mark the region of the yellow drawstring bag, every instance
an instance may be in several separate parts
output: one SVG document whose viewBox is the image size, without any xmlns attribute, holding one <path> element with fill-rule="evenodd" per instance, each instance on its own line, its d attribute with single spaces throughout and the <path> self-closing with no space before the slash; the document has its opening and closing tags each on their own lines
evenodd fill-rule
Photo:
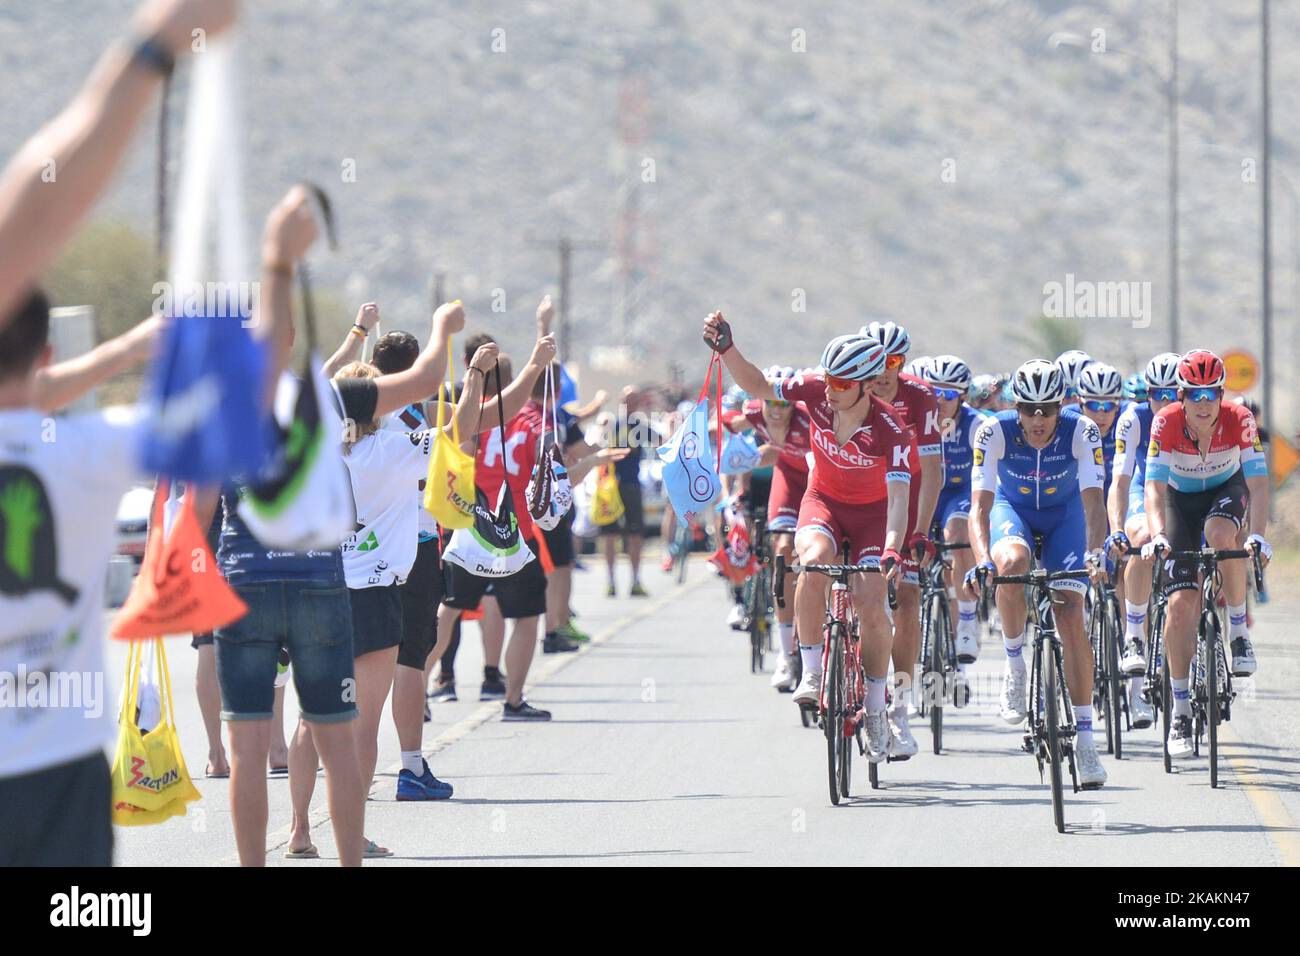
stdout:
<svg viewBox="0 0 1300 956">
<path fill-rule="evenodd" d="M 202 798 L 188 774 L 175 726 L 172 689 L 163 640 L 155 638 L 154 645 L 164 708 L 157 725 L 144 735 L 136 723 L 143 655 L 144 642 L 132 642 L 129 651 L 116 754 L 112 765 L 112 821 L 120 825 L 147 825 L 186 813 L 186 803 Z"/>
<path fill-rule="evenodd" d="M 437 429 L 434 435 L 424 493 L 423 505 L 442 528 L 453 529 L 469 528 L 474 524 L 476 499 L 475 482 L 475 457 L 461 450 L 459 430 L 454 408 L 452 412 L 452 437 L 448 438 L 443 430 L 446 396 L 454 393 L 449 376 L 446 387 L 438 390 Z M 449 373 L 453 364 L 452 339 L 449 335 L 447 345 Z"/>
<path fill-rule="evenodd" d="M 612 466 L 605 466 L 600 472 L 591 504 L 591 517 L 594 524 L 601 527 L 607 526 L 616 522 L 623 516 L 625 508 Z"/>
</svg>

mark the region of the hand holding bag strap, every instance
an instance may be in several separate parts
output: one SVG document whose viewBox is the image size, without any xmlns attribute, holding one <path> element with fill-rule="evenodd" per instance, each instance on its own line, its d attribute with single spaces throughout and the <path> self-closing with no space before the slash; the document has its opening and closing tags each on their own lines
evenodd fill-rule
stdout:
<svg viewBox="0 0 1300 956">
<path fill-rule="evenodd" d="M 695 404 L 706 399 L 708 388 L 712 379 L 715 365 L 717 372 L 715 415 L 718 426 L 717 455 L 716 469 L 718 474 L 721 475 L 722 439 L 722 388 L 723 370 L 720 355 L 716 352 L 712 352 L 705 379 Z"/>
</svg>

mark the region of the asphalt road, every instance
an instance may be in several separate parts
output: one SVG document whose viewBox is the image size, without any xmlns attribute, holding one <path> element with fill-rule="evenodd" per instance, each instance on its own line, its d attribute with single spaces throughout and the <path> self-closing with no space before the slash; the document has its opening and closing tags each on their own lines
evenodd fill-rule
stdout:
<svg viewBox="0 0 1300 956">
<path fill-rule="evenodd" d="M 1278 600 L 1257 610 L 1256 646 L 1261 672 L 1243 688 L 1229 729 L 1222 789 L 1211 791 L 1203 758 L 1164 774 L 1155 730 L 1127 736 L 1123 761 L 1103 758 L 1111 778 L 1104 791 L 1067 795 L 1065 835 L 1053 829 L 1048 791 L 1032 759 L 1018 750 L 1019 732 L 998 720 L 994 711 L 1002 664 L 1001 646 L 986 641 L 975 671 L 975 699 L 962 711 L 948 710 L 944 754 L 931 754 L 928 726 L 912 722 L 922 753 L 908 762 L 881 765 L 881 789 L 869 789 L 865 760 L 855 760 L 853 797 L 837 808 L 829 805 L 823 737 L 801 726 L 795 705 L 748 671 L 747 637 L 723 627 L 727 606 L 722 585 L 698 562 L 681 589 L 652 567 L 646 576 L 650 599 L 605 598 L 601 568 L 576 575 L 575 604 L 595 641 L 580 653 L 537 657 L 529 697 L 556 714 L 548 725 L 501 723 L 499 706 L 476 701 L 482 656 L 475 626 L 468 627 L 457 668 L 461 703 L 435 705 L 423 740 L 434 773 L 457 788 L 451 802 L 416 804 L 394 802 L 399 753 L 390 719 L 381 726 L 379 772 L 367 807 L 366 834 L 396 850 L 396 857 L 366 865 L 542 863 L 609 864 L 1011 864 L 1256 866 L 1300 863 L 1299 651 L 1292 636 L 1300 602 Z M 186 816 L 152 828 L 116 829 L 118 865 L 229 865 L 236 862 L 226 781 L 202 778 L 207 746 L 192 690 L 195 655 L 184 641 L 170 644 L 180 729 L 189 766 L 204 797 Z M 315 862 L 284 860 L 289 812 L 287 780 L 271 778 L 268 864 L 283 866 L 332 865 L 338 860 L 320 785 L 313 806 L 313 836 L 323 858 Z M 112 675 L 125 659 L 116 647 Z"/>
</svg>

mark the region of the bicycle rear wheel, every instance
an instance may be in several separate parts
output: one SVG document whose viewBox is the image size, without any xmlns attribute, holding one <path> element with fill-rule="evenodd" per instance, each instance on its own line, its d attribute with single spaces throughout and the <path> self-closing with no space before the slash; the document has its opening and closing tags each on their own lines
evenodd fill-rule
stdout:
<svg viewBox="0 0 1300 956">
<path fill-rule="evenodd" d="M 843 628 L 841 622 L 832 622 L 828 629 L 828 668 L 825 676 L 824 696 L 826 707 L 823 719 L 823 727 L 827 743 L 827 760 L 829 788 L 832 805 L 838 805 L 841 799 L 842 749 L 846 748 L 848 740 L 844 737 L 845 677 L 843 662 Z"/>
<path fill-rule="evenodd" d="M 1093 660 L 1093 685 L 1092 702 L 1095 712 L 1106 723 L 1106 745 L 1108 754 L 1114 752 L 1113 724 L 1110 718 L 1110 687 L 1107 671 L 1106 631 L 1104 626 L 1103 601 L 1089 600 L 1087 610 L 1088 634 Z"/>
<path fill-rule="evenodd" d="M 1161 696 L 1164 705 L 1162 711 L 1162 739 L 1163 765 L 1166 773 L 1172 773 L 1172 762 L 1168 747 L 1168 740 L 1171 724 L 1173 705 L 1170 670 L 1167 656 L 1162 656 L 1161 669 Z"/>
<path fill-rule="evenodd" d="M 1104 644 L 1105 672 L 1107 684 L 1107 710 L 1106 714 L 1108 743 L 1113 742 L 1113 749 L 1109 748 L 1117 760 L 1122 758 L 1122 739 L 1124 704 L 1124 694 L 1126 690 L 1126 680 L 1121 673 L 1119 648 L 1120 632 L 1118 625 L 1118 605 L 1113 595 L 1108 594 L 1102 608 L 1102 635 Z"/>
<path fill-rule="evenodd" d="M 945 600 L 941 594 L 936 594 L 931 602 L 929 614 L 930 622 L 930 632 L 928 660 L 924 662 L 925 672 L 923 678 L 922 697 L 928 701 L 933 754 L 939 755 L 942 750 L 943 718 L 946 684 L 945 679 L 950 643 L 949 634 L 950 620 Z"/>
<path fill-rule="evenodd" d="M 1036 639 L 1044 642 L 1041 686 L 1035 690 L 1043 700 L 1050 771 L 1051 798 L 1054 823 L 1058 833 L 1065 833 L 1064 820 L 1062 766 L 1063 759 L 1060 735 L 1059 701 L 1057 695 L 1057 668 L 1054 647 L 1040 635 Z"/>
</svg>

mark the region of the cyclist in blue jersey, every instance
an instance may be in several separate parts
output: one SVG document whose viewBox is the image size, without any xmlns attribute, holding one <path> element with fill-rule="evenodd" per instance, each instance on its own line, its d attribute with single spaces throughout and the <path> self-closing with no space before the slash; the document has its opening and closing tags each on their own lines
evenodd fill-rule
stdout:
<svg viewBox="0 0 1300 956">
<path fill-rule="evenodd" d="M 1112 464 L 1115 455 L 1116 439 L 1115 423 L 1120 413 L 1123 400 L 1123 382 L 1118 370 L 1107 364 L 1094 361 L 1084 367 L 1076 385 L 1079 401 L 1078 412 L 1097 426 L 1101 439 L 1105 479 L 1104 493 L 1108 493 L 1111 482 Z"/>
<path fill-rule="evenodd" d="M 971 473 L 975 427 L 987 417 L 965 402 L 972 379 L 971 369 L 955 355 L 941 355 L 932 359 L 922 371 L 924 380 L 935 392 L 939 406 L 944 477 L 934 513 L 932 538 L 950 544 L 969 543 L 968 522 L 971 500 Z M 974 663 L 979 653 L 979 627 L 976 611 L 976 602 L 963 597 L 954 603 L 958 618 L 954 623 L 959 666 Z M 953 581 L 961 582 L 974 563 L 970 549 L 951 551 Z"/>
<path fill-rule="evenodd" d="M 1144 487 L 1147 450 L 1153 416 L 1178 398 L 1177 367 L 1181 356 L 1167 351 L 1155 356 L 1147 364 L 1141 377 L 1145 400 L 1133 402 L 1124 409 L 1116 426 L 1115 453 L 1108 502 L 1112 532 L 1107 541 L 1108 550 L 1131 554 L 1123 575 L 1125 610 L 1125 645 L 1120 668 L 1130 676 L 1130 711 L 1134 728 L 1147 728 L 1154 722 L 1153 710 L 1142 694 L 1145 677 L 1145 652 L 1147 609 L 1152 583 L 1153 559 L 1141 557 L 1140 549 L 1151 540 L 1145 515 Z"/>
<path fill-rule="evenodd" d="M 1084 368 L 1093 361 L 1088 353 L 1078 349 L 1072 349 L 1064 352 L 1056 359 L 1055 364 L 1061 373 L 1065 390 L 1064 405 L 1075 405 L 1079 404 L 1077 388 L 1079 378 Z"/>
<path fill-rule="evenodd" d="M 1012 377 L 1016 409 L 1002 412 L 978 424 L 973 455 L 970 538 L 978 565 L 967 574 L 964 587 L 972 598 L 983 574 L 1021 574 L 1030 570 L 1035 534 L 1043 536 L 1041 566 L 1049 570 L 1079 570 L 1086 566 L 1096 577 L 1103 577 L 1102 560 L 1106 521 L 1102 489 L 1104 478 L 1100 437 L 1096 425 L 1071 408 L 1061 408 L 1066 391 L 1060 369 L 1050 362 L 1035 360 L 1023 364 Z M 1089 790 L 1103 786 L 1107 778 L 1097 753 L 1092 731 L 1093 660 L 1083 617 L 1084 581 L 1070 579 L 1052 582 L 1059 602 L 1054 613 L 1063 648 L 1066 683 L 1074 704 L 1079 786 Z M 1012 725 L 1025 722 L 1027 676 L 1023 653 L 1027 614 L 1024 588 L 998 587 L 996 593 L 1007 655 L 1000 715 Z"/>
</svg>

